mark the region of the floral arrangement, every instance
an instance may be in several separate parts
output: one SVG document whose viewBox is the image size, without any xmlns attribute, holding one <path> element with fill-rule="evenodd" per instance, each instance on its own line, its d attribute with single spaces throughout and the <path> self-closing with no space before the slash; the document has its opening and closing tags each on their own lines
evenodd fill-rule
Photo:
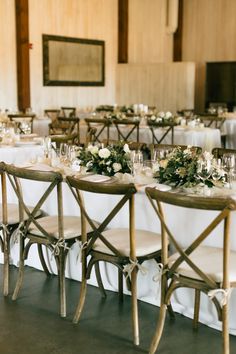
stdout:
<svg viewBox="0 0 236 354">
<path fill-rule="evenodd" d="M 173 120 L 174 117 L 173 117 L 172 113 L 168 111 L 166 112 L 160 111 L 162 112 L 157 113 L 157 115 L 152 115 L 150 118 L 151 121 L 156 122 L 167 122 Z"/>
<path fill-rule="evenodd" d="M 159 168 L 156 173 L 155 176 L 160 183 L 171 185 L 175 187 L 179 186 L 192 187 L 197 185 L 203 183 L 209 187 L 213 187 L 216 183 L 223 183 L 225 178 L 225 172 L 222 170 L 218 170 L 218 167 L 214 165 L 213 160 L 213 155 L 208 152 L 204 152 L 202 155 L 196 151 L 198 150 L 191 148 L 190 146 L 183 150 L 179 147 L 174 149 L 164 158 L 159 161 Z M 202 165 L 211 167 L 207 172 L 203 169 L 199 173 L 199 166 Z"/>
<path fill-rule="evenodd" d="M 87 148 L 81 149 L 78 155 L 78 158 L 80 162 L 80 165 L 86 167 L 86 171 L 109 176 L 112 176 L 119 172 L 120 173 L 130 173 L 130 169 L 128 166 L 128 162 L 130 158 L 129 153 L 130 155 L 130 150 L 128 144 L 124 144 L 120 143 L 115 145 L 110 145 L 106 147 L 99 147 L 95 145 L 89 145 Z"/>
</svg>

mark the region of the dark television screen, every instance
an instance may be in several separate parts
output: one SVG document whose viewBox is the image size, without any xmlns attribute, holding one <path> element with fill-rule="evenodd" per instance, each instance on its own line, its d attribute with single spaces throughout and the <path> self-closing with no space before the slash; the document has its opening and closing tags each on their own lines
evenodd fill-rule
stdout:
<svg viewBox="0 0 236 354">
<path fill-rule="evenodd" d="M 236 62 L 208 62 L 206 69 L 206 94 L 205 105 L 207 109 L 210 103 L 225 103 L 230 111 L 234 107 L 232 106 L 236 106 Z"/>
</svg>

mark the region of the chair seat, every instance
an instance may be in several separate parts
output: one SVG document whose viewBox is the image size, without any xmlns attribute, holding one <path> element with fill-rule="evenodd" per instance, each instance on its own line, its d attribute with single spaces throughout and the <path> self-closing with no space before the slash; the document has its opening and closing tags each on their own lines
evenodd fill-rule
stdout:
<svg viewBox="0 0 236 354">
<path fill-rule="evenodd" d="M 159 251 L 161 248 L 161 236 L 153 232 L 148 231 L 144 230 L 135 230 L 136 246 L 136 256 L 141 257 Z M 117 228 L 119 229 L 113 229 L 103 232 L 103 236 L 120 252 L 123 256 L 128 257 L 130 256 L 129 237 L 129 229 Z M 99 238 L 95 243 L 93 247 L 95 251 L 101 252 L 112 255 L 113 253 Z"/>
<path fill-rule="evenodd" d="M 64 227 L 64 237 L 65 239 L 69 239 L 77 237 L 81 235 L 81 219 L 80 217 L 72 216 L 65 216 L 63 217 Z M 58 225 L 58 216 L 47 216 L 41 218 L 37 220 L 41 227 L 46 230 L 50 237 L 53 237 L 57 239 L 59 238 Z M 29 228 L 29 232 L 33 234 L 38 236 L 45 237 L 39 229 L 33 224 Z M 89 232 L 91 228 L 88 227 Z"/>
<path fill-rule="evenodd" d="M 200 268 L 206 275 L 214 281 L 218 283 L 223 281 L 223 268 L 222 270 L 223 249 L 214 247 L 203 246 L 199 246 L 189 257 L 194 264 Z M 193 279 L 202 280 L 202 278 L 192 269 L 190 267 L 185 261 L 177 268 L 177 273 L 183 276 L 188 277 Z M 231 282 L 236 282 L 236 252 L 231 250 L 230 255 L 229 280 Z M 179 257 L 179 253 L 174 253 L 169 259 L 169 268 L 175 260 Z"/>
<path fill-rule="evenodd" d="M 8 220 L 7 224 L 10 225 L 18 224 L 19 222 L 19 208 L 18 204 L 7 204 Z M 0 203 L 0 223 L 2 223 L 2 206 Z M 25 212 L 24 214 L 24 220 L 27 220 L 28 218 L 27 214 Z M 33 209 L 33 207 L 28 206 L 29 210 L 32 211 Z M 40 216 L 41 212 L 41 211 L 37 213 L 37 216 Z"/>
</svg>

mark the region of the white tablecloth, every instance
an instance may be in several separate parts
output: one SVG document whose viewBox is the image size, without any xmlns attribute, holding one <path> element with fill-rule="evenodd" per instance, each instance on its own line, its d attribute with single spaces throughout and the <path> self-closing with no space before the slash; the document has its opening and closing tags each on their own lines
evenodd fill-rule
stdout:
<svg viewBox="0 0 236 354">
<path fill-rule="evenodd" d="M 221 141 L 220 132 L 218 129 L 204 128 L 193 128 L 180 126 L 174 127 L 174 144 L 187 145 L 198 146 L 202 147 L 203 151 L 211 151 L 215 147 L 221 147 Z M 139 141 L 148 144 L 152 144 L 152 135 L 149 126 L 140 126 L 139 133 Z M 86 131 L 87 133 L 87 127 L 85 124 L 81 124 L 80 130 L 81 136 L 81 142 L 85 141 Z M 110 139 L 118 140 L 118 136 L 115 127 L 110 127 Z M 164 144 L 171 144 L 171 137 L 169 133 L 162 142 Z M 129 138 L 130 141 L 136 141 L 136 131 L 134 131 Z M 104 131 L 99 138 L 99 140 L 106 139 L 106 131 Z M 155 133 L 160 137 L 163 135 L 160 129 Z M 99 125 L 96 126 L 99 132 Z M 122 129 L 126 129 L 125 127 Z"/>
<path fill-rule="evenodd" d="M 46 118 L 38 119 L 34 119 L 33 124 L 33 133 L 39 134 L 38 135 L 43 137 L 49 135 L 49 125 L 51 122 L 51 120 L 52 119 L 44 117 Z"/>
<path fill-rule="evenodd" d="M 216 213 L 210 212 L 182 209 L 178 212 L 174 211 L 173 206 L 167 206 L 168 218 L 170 222 L 170 229 L 177 234 L 180 242 L 184 247 L 192 237 L 198 234 Z M 152 277 L 156 274 L 157 268 L 154 261 L 149 261 L 145 264 L 148 269 L 148 275 L 139 274 L 138 279 L 138 297 L 142 300 L 154 304 L 159 304 L 159 284 L 152 281 Z M 160 231 L 160 226 L 156 216 L 151 206 L 144 193 L 141 192 L 136 195 L 136 228 L 145 229 L 158 232 Z M 108 211 L 110 211 L 112 206 L 118 197 L 110 197 L 103 195 L 94 195 L 86 193 L 85 198 L 89 211 L 94 219 L 101 221 Z M 186 289 L 178 289 L 172 299 L 172 304 L 175 310 L 187 316 L 192 317 L 193 313 L 193 291 Z M 219 322 L 217 321 L 216 312 L 212 304 L 206 296 L 202 294 L 201 304 L 200 321 L 208 325 L 216 328 L 220 328 Z M 80 280 L 80 265 L 77 258 L 79 248 L 76 243 L 69 253 L 66 273 L 68 277 L 78 280 Z M 104 284 L 107 289 L 117 291 L 117 272 L 112 265 L 106 265 L 101 267 Z M 79 215 L 79 208 L 76 203 L 67 186 L 63 185 L 64 205 L 64 213 L 67 215 Z M 33 188 L 33 182 L 28 182 L 22 186 L 25 191 L 25 197 L 27 202 L 33 206 L 40 194 L 44 188 L 43 184 L 38 183 L 37 188 Z M 27 154 L 28 148 L 16 149 L 7 150 L 7 163 L 23 161 Z M 233 291 L 230 301 L 230 332 L 236 335 L 236 293 Z M 38 259 L 36 246 L 30 252 L 26 264 L 35 268 L 42 269 Z M 117 226 L 122 227 L 127 226 L 127 209 L 124 209 L 115 219 L 110 226 L 113 227 Z M 51 214 L 56 214 L 56 201 L 55 196 L 52 196 L 43 207 L 45 211 Z M 221 241 L 217 236 L 218 227 L 208 241 L 207 245 L 221 246 Z M 11 251 L 12 263 L 17 265 L 18 259 L 18 244 L 12 244 Z M 234 215 L 232 221 L 231 231 L 233 237 L 236 228 L 236 215 Z M 53 272 L 56 272 L 56 267 L 49 254 L 48 261 Z M 5 159 L 5 149 L 0 149 L 0 161 Z M 8 197 L 11 202 L 16 200 L 9 189 Z M 236 250 L 236 238 L 232 237 L 232 248 Z M 94 273 L 90 280 L 90 284 L 96 284 Z M 3 257 L 1 253 L 0 261 L 3 262 Z M 37 152 L 37 147 L 34 147 L 35 152 Z"/>
</svg>

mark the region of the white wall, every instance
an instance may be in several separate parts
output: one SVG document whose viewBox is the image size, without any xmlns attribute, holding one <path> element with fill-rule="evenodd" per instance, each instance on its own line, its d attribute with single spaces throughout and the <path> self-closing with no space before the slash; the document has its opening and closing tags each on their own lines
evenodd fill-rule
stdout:
<svg viewBox="0 0 236 354">
<path fill-rule="evenodd" d="M 62 106 L 82 106 L 95 105 L 107 103 L 115 103 L 116 59 L 117 61 L 117 12 L 117 0 L 41 0 L 29 0 L 30 36 L 30 40 L 33 44 L 33 48 L 30 52 L 31 101 L 31 105 L 35 111 L 40 113 L 45 108 L 50 108 Z M 105 87 L 48 87 L 43 86 L 42 57 L 42 33 L 47 34 L 83 38 L 105 40 Z"/>
<path fill-rule="evenodd" d="M 17 75 L 16 64 L 16 50 L 15 27 L 15 0 L 0 0 L 0 109 L 10 108 L 15 110 L 17 107 L 17 94 L 16 79 Z"/>
</svg>

